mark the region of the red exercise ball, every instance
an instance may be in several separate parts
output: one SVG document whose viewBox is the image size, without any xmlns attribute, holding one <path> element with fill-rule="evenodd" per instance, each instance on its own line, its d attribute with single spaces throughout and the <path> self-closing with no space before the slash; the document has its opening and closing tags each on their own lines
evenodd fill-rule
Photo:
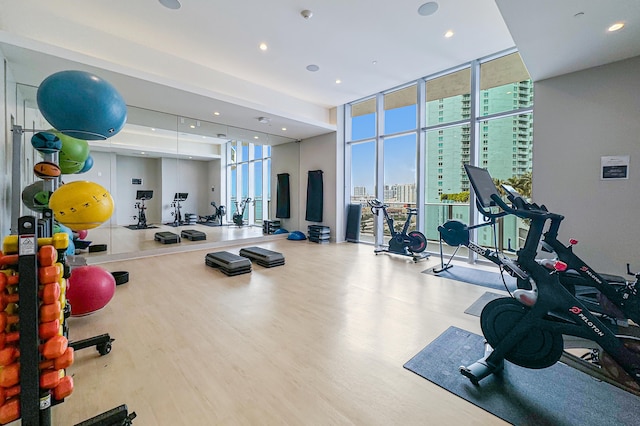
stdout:
<svg viewBox="0 0 640 426">
<path fill-rule="evenodd" d="M 72 269 L 71 274 L 68 280 L 68 287 L 66 296 L 71 306 L 71 316 L 84 316 L 95 312 L 105 307 L 115 294 L 116 284 L 115 279 L 111 273 L 98 266 L 89 265 L 77 267 Z"/>
</svg>

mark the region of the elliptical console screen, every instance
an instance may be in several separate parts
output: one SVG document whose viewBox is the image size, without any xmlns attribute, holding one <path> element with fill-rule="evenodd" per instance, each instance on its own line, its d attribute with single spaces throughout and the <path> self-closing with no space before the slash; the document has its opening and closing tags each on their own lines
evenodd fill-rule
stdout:
<svg viewBox="0 0 640 426">
<path fill-rule="evenodd" d="M 153 196 L 153 190 L 137 190 L 136 197 L 137 200 L 150 200 Z"/>
<path fill-rule="evenodd" d="M 482 207 L 488 208 L 497 204 L 491 199 L 491 195 L 495 194 L 499 196 L 498 191 L 488 171 L 484 169 L 466 164 L 464 166 L 477 198 Z"/>
</svg>

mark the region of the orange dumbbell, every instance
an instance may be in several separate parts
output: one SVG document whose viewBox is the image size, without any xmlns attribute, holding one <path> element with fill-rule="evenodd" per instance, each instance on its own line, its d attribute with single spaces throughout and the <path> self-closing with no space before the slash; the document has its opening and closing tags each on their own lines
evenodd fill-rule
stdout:
<svg viewBox="0 0 640 426">
<path fill-rule="evenodd" d="M 54 336 L 59 334 L 60 330 L 60 320 L 57 318 L 53 320 L 46 322 L 42 322 L 38 327 L 38 333 L 40 338 L 44 340 L 48 339 Z"/>
<path fill-rule="evenodd" d="M 65 369 L 72 365 L 74 360 L 74 349 L 71 347 L 67 347 L 63 354 L 56 358 L 55 359 L 47 360 L 40 362 L 39 367 L 42 370 L 49 369 L 54 368 L 52 369 L 58 370 Z"/>
<path fill-rule="evenodd" d="M 40 363 L 40 369 L 46 369 L 54 367 L 57 369 L 62 369 L 66 368 L 72 364 L 74 359 L 73 347 L 67 347 L 63 353 L 58 357 L 46 360 Z M 20 354 L 19 348 L 14 346 L 8 346 L 0 350 L 0 366 L 6 366 L 16 361 Z M 49 349 L 48 355 L 54 355 L 58 349 Z"/>
<path fill-rule="evenodd" d="M 7 286 L 11 286 L 16 285 L 19 283 L 19 276 L 17 275 L 7 275 L 3 273 L 0 273 L 0 292 L 4 292 Z"/>
<path fill-rule="evenodd" d="M 19 317 L 16 315 L 9 315 L 5 312 L 0 312 L 0 331 L 2 331 L 6 329 L 7 325 L 11 325 L 16 323 L 19 321 Z"/>
<path fill-rule="evenodd" d="M 40 388 L 45 389 L 52 389 L 56 387 L 60 384 L 60 381 L 63 376 L 61 370 L 53 370 L 44 370 L 40 375 L 39 380 L 39 384 Z"/>
<path fill-rule="evenodd" d="M 60 277 L 61 277 L 62 269 L 59 263 L 49 266 L 39 267 L 38 270 L 38 277 L 39 283 L 43 285 L 49 283 L 58 282 Z"/>
<path fill-rule="evenodd" d="M 6 388 L 14 386 L 19 383 L 20 367 L 20 363 L 16 362 L 6 366 L 0 367 L 0 386 Z"/>
<path fill-rule="evenodd" d="M 19 295 L 16 293 L 12 294 L 0 293 L 0 311 L 4 311 L 9 303 L 17 303 L 19 300 Z"/>
<path fill-rule="evenodd" d="M 18 385 L 7 388 L 1 388 L 0 386 L 0 406 L 4 404 L 8 398 L 11 398 L 20 394 L 20 389 L 21 389 L 19 385 Z"/>
<path fill-rule="evenodd" d="M 52 282 L 54 283 L 49 283 L 42 286 L 42 289 L 38 291 L 38 296 L 44 304 L 52 304 L 59 300 L 61 292 L 60 284 L 57 282 Z"/>
<path fill-rule="evenodd" d="M 42 304 L 39 309 L 39 314 L 40 322 L 48 322 L 53 321 L 60 318 L 61 308 L 60 300 L 50 304 Z"/>
<path fill-rule="evenodd" d="M 18 419 L 20 416 L 20 403 L 18 397 L 14 397 L 7 400 L 4 405 L 0 406 L 0 424 L 6 424 Z"/>
<path fill-rule="evenodd" d="M 59 384 L 53 389 L 52 393 L 54 400 L 59 401 L 69 396 L 73 391 L 73 380 L 71 376 L 65 376 L 60 379 Z"/>
<path fill-rule="evenodd" d="M 11 343 L 16 342 L 19 340 L 19 333 L 17 332 L 11 332 L 7 333 L 0 333 L 0 349 L 4 348 L 6 345 Z"/>
<path fill-rule="evenodd" d="M 53 360 L 59 357 L 67 350 L 68 346 L 68 340 L 65 336 L 57 335 L 49 339 L 43 344 L 39 345 L 39 350 L 46 360 Z"/>
</svg>

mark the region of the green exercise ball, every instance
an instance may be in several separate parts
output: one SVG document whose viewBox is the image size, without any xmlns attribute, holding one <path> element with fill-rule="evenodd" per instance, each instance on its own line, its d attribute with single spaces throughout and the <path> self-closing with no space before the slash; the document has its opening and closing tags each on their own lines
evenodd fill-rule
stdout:
<svg viewBox="0 0 640 426">
<path fill-rule="evenodd" d="M 89 155 L 89 145 L 87 141 L 74 138 L 56 131 L 51 131 L 61 140 L 62 146 L 59 153 L 59 164 L 62 174 L 72 174 L 77 173 L 83 169 L 85 162 Z"/>
<path fill-rule="evenodd" d="M 45 190 L 44 186 L 45 182 L 40 180 L 26 186 L 22 192 L 22 200 L 25 206 L 31 210 L 37 212 L 41 212 L 49 206 L 49 199 L 52 193 L 49 191 Z"/>
</svg>

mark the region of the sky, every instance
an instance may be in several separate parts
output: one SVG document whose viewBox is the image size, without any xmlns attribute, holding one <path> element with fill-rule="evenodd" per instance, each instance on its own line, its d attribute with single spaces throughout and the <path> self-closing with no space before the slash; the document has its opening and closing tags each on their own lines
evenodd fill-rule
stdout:
<svg viewBox="0 0 640 426">
<path fill-rule="evenodd" d="M 416 183 L 416 135 L 407 135 L 393 138 L 386 138 L 384 146 L 384 161 L 385 185 L 395 184 Z M 373 193 L 375 166 L 375 142 L 370 142 L 352 145 L 352 186 L 366 186 L 368 195 Z M 384 134 L 392 134 L 416 128 L 416 105 L 412 105 L 385 111 L 385 125 Z M 356 140 L 375 137 L 376 117 L 374 113 L 352 118 L 352 140 Z"/>
</svg>

